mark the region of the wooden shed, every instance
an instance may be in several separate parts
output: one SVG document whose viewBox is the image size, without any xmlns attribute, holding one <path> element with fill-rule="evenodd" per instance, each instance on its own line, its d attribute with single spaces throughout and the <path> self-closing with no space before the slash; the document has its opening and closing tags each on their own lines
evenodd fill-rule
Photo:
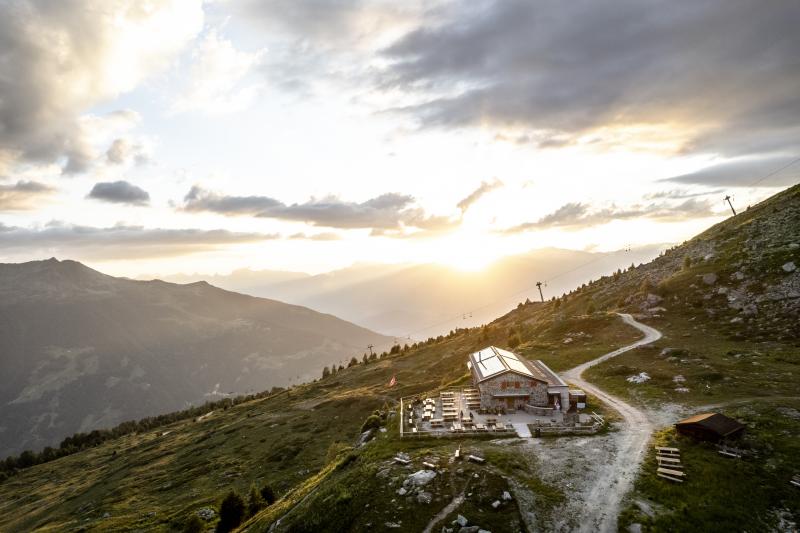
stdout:
<svg viewBox="0 0 800 533">
<path fill-rule="evenodd" d="M 739 437 L 745 431 L 745 425 L 733 419 L 719 413 L 702 413 L 677 422 L 675 426 L 678 433 L 695 438 L 695 439 L 715 442 L 721 440 Z"/>
</svg>

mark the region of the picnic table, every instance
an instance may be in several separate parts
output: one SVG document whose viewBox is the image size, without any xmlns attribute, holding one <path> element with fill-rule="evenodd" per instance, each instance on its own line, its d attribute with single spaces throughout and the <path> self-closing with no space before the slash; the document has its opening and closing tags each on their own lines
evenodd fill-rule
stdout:
<svg viewBox="0 0 800 533">
<path fill-rule="evenodd" d="M 431 419 L 431 426 L 434 427 L 439 427 L 443 426 L 444 420 L 440 418 L 436 419 Z"/>
<path fill-rule="evenodd" d="M 480 431 L 484 431 L 487 430 L 487 426 L 484 424 L 480 423 L 476 423 L 475 425 L 475 429 Z"/>
</svg>

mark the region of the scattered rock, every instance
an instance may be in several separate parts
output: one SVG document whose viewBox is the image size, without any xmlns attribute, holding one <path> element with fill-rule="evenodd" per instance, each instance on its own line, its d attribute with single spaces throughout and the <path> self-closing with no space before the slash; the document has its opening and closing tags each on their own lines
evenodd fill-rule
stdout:
<svg viewBox="0 0 800 533">
<path fill-rule="evenodd" d="M 673 377 L 673 382 L 678 383 L 682 383 L 686 381 L 685 377 L 681 375 L 677 375 Z"/>
<path fill-rule="evenodd" d="M 674 389 L 676 390 L 674 391 L 681 393 L 687 393 L 691 390 L 685 387 L 678 387 Z"/>
<path fill-rule="evenodd" d="M 431 503 L 433 498 L 431 493 L 427 492 L 420 492 L 417 497 L 417 498 L 418 503 L 425 504 L 429 504 Z"/>
<path fill-rule="evenodd" d="M 110 513 L 106 512 L 102 515 L 103 520 L 104 519 L 106 519 L 111 517 Z"/>
<path fill-rule="evenodd" d="M 467 518 L 462 515 L 458 514 L 456 519 L 453 523 L 463 527 L 467 526 L 468 522 Z"/>
<path fill-rule="evenodd" d="M 358 439 L 356 443 L 356 448 L 360 447 L 364 445 L 371 440 L 373 435 L 374 431 L 373 429 L 369 429 L 361 434 Z"/>
<path fill-rule="evenodd" d="M 479 526 L 464 526 L 459 529 L 459 533 L 478 533 L 479 529 L 480 529 Z"/>
<path fill-rule="evenodd" d="M 496 500 L 491 504 L 492 508 L 497 509 L 500 507 L 501 503 L 499 500 Z"/>
<path fill-rule="evenodd" d="M 790 261 L 781 266 L 783 267 L 782 268 L 785 272 L 790 273 L 795 271 L 797 267 L 796 266 L 794 262 Z"/>
<path fill-rule="evenodd" d="M 510 501 L 512 498 L 511 494 L 507 491 L 504 491 L 502 495 L 502 499 L 506 501 Z"/>
<path fill-rule="evenodd" d="M 630 376 L 627 379 L 628 382 L 633 383 L 640 384 L 650 380 L 650 376 L 645 372 L 642 372 L 636 375 Z"/>
<path fill-rule="evenodd" d="M 402 527 L 400 523 L 390 522 L 385 522 L 385 524 L 384 524 L 386 528 L 394 529 L 398 529 Z"/>
<path fill-rule="evenodd" d="M 631 533 L 641 533 L 642 531 L 642 525 L 639 523 L 633 523 L 628 526 L 628 532 Z"/>
<path fill-rule="evenodd" d="M 716 282 L 718 278 L 716 274 L 714 273 L 707 273 L 702 276 L 702 279 L 705 284 L 710 285 L 714 285 Z"/>
<path fill-rule="evenodd" d="M 196 512 L 197 516 L 206 521 L 212 520 L 215 516 L 215 511 L 209 507 L 205 507 L 200 509 Z"/>
<path fill-rule="evenodd" d="M 420 470 L 411 475 L 404 481 L 403 485 L 407 487 L 409 486 L 413 486 L 418 488 L 426 485 L 435 478 L 437 472 L 430 470 Z"/>
<path fill-rule="evenodd" d="M 405 487 L 401 487 L 397 492 L 398 495 L 403 496 L 407 494 L 408 492 L 408 491 Z"/>
</svg>

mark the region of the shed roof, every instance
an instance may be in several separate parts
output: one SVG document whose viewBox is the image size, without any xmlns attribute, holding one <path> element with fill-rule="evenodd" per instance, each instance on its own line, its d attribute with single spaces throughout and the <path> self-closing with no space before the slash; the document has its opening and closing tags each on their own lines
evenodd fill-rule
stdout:
<svg viewBox="0 0 800 533">
<path fill-rule="evenodd" d="M 676 423 L 676 427 L 687 426 L 699 426 L 723 437 L 732 434 L 746 427 L 739 422 L 720 413 L 702 413 L 682 420 Z"/>
<path fill-rule="evenodd" d="M 506 372 L 512 372 L 547 383 L 552 386 L 567 386 L 562 380 L 540 360 L 529 361 L 514 353 L 494 346 L 490 346 L 470 355 L 470 367 L 476 371 L 479 381 L 483 381 Z"/>
</svg>

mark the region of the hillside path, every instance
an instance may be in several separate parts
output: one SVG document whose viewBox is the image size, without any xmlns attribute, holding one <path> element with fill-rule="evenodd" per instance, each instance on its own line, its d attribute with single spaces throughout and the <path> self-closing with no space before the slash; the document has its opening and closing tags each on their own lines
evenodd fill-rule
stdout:
<svg viewBox="0 0 800 533">
<path fill-rule="evenodd" d="M 607 393 L 583 379 L 582 375 L 585 370 L 591 367 L 637 347 L 651 343 L 661 338 L 662 334 L 658 330 L 636 321 L 631 315 L 619 313 L 623 321 L 643 332 L 645 336 L 634 343 L 618 349 L 566 371 L 562 375 L 563 379 L 581 388 L 618 411 L 623 417 L 624 426 L 618 433 L 616 453 L 609 457 L 607 463 L 590 482 L 586 500 L 587 504 L 583 508 L 584 515 L 579 520 L 580 526 L 579 531 L 593 532 L 595 531 L 608 532 L 617 530 L 617 520 L 623 498 L 630 489 L 640 465 L 644 458 L 647 444 L 654 428 L 652 421 L 643 412 L 620 399 Z"/>
</svg>

